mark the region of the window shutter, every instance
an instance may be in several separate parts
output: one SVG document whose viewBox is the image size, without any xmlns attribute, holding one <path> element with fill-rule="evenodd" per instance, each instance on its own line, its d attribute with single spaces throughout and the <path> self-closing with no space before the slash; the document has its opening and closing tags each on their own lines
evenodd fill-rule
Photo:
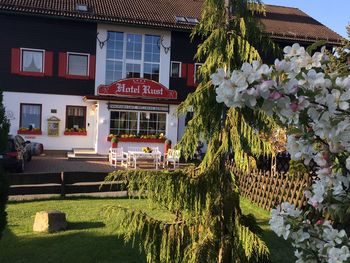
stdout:
<svg viewBox="0 0 350 263">
<path fill-rule="evenodd" d="M 45 62 L 44 75 L 47 76 L 52 76 L 53 74 L 53 52 L 51 51 L 45 51 Z"/>
<path fill-rule="evenodd" d="M 188 69 L 187 73 L 188 71 L 187 78 L 187 85 L 190 86 L 195 86 L 194 77 L 194 64 L 188 64 Z"/>
<path fill-rule="evenodd" d="M 12 48 L 11 53 L 11 72 L 12 74 L 16 74 L 20 73 L 20 48 Z"/>
<path fill-rule="evenodd" d="M 181 77 L 184 78 L 186 78 L 187 74 L 187 64 L 186 63 L 182 63 L 181 73 Z"/>
<path fill-rule="evenodd" d="M 89 68 L 89 79 L 95 79 L 95 71 L 96 59 L 95 55 L 90 55 Z"/>
<path fill-rule="evenodd" d="M 58 76 L 61 77 L 65 77 L 67 73 L 67 53 L 63 52 L 59 52 L 59 63 Z"/>
</svg>

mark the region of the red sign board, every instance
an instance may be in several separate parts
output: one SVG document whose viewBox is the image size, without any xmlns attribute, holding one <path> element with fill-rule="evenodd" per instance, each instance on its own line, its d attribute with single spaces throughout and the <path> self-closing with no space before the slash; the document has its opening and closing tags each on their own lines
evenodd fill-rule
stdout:
<svg viewBox="0 0 350 263">
<path fill-rule="evenodd" d="M 125 97 L 133 97 L 152 98 L 173 99 L 177 99 L 177 92 L 173 90 L 170 90 L 161 84 L 152 80 L 137 78 L 128 78 L 130 79 L 125 79 L 114 82 L 109 85 L 100 85 L 97 92 L 99 96 L 100 95 L 118 96 Z"/>
</svg>

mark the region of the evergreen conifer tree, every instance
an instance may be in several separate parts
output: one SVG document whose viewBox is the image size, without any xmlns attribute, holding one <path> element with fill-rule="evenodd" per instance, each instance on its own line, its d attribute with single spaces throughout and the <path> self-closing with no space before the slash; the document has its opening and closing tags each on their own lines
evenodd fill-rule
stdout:
<svg viewBox="0 0 350 263">
<path fill-rule="evenodd" d="M 337 72 L 341 75 L 346 76 L 350 73 L 350 24 L 348 24 L 346 28 L 347 29 L 348 39 L 344 39 L 341 46 L 337 47 L 335 51 L 336 55 L 329 53 L 330 57 L 329 70 L 329 72 L 339 71 Z"/>
<path fill-rule="evenodd" d="M 2 235 L 2 233 L 6 225 L 6 218 L 7 214 L 5 210 L 6 209 L 7 195 L 8 191 L 8 187 L 5 179 L 4 172 L 0 166 L 0 238 Z M 1 91 L 0 92 L 0 152 L 6 148 L 8 138 L 7 137 L 9 132 L 10 124 L 10 123 L 5 114 L 5 109 L 3 105 L 3 95 Z"/>
<path fill-rule="evenodd" d="M 262 113 L 230 109 L 216 102 L 216 94 L 209 77 L 217 68 L 222 67 L 230 70 L 240 67 L 243 62 L 261 58 L 257 47 L 262 48 L 264 43 L 273 47 L 272 43 L 263 35 L 254 14 L 263 12 L 263 8 L 259 1 L 234 0 L 204 0 L 201 20 L 194 30 L 192 36 L 201 38 L 203 42 L 199 45 L 196 58 L 205 61 L 200 71 L 202 81 L 195 92 L 189 95 L 185 102 L 180 105 L 179 112 L 186 113 L 189 107 L 193 108 L 194 115 L 187 127 L 179 146 L 186 158 L 192 157 L 199 139 L 204 139 L 208 144 L 206 155 L 199 166 L 171 172 L 137 171 L 118 171 L 111 174 L 107 180 L 121 180 L 127 183 L 129 192 L 135 191 L 173 213 L 173 217 L 166 220 L 156 219 L 140 211 L 132 211 L 120 207 L 116 210 L 122 215 L 120 225 L 127 241 L 139 237 L 141 247 L 146 253 L 148 262 L 209 262 L 222 263 L 245 262 L 269 262 L 269 252 L 265 244 L 253 230 L 257 229 L 241 213 L 239 206 L 239 195 L 234 173 L 226 165 L 227 156 L 231 151 L 236 166 L 241 169 L 248 169 L 248 157 L 272 153 L 271 145 L 260 138 L 258 134 L 259 130 L 269 131 L 275 124 Z"/>
<path fill-rule="evenodd" d="M 5 146 L 6 148 L 8 133 L 9 133 L 10 123 L 6 116 L 5 111 L 5 109 L 3 105 L 3 95 L 1 89 L 0 91 L 0 151 L 4 150 Z"/>
</svg>

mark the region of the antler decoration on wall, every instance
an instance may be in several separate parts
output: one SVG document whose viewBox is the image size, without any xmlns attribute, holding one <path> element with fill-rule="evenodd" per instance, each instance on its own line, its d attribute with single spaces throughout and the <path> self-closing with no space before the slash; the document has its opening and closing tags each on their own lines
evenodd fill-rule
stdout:
<svg viewBox="0 0 350 263">
<path fill-rule="evenodd" d="M 163 42 L 164 38 L 165 37 L 161 36 L 160 43 L 160 44 L 164 49 L 166 55 L 170 50 L 171 48 L 171 46 L 165 46 Z"/>
<path fill-rule="evenodd" d="M 99 31 L 96 36 L 97 41 L 98 40 L 100 48 L 103 49 L 103 48 L 105 44 L 109 39 L 109 34 L 107 34 L 107 38 L 103 41 L 99 39 L 98 34 L 99 36 Z"/>
</svg>

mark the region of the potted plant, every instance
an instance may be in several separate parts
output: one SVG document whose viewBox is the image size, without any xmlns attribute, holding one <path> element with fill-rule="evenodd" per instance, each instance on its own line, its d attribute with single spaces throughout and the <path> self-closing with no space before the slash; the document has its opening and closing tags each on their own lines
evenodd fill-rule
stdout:
<svg viewBox="0 0 350 263">
<path fill-rule="evenodd" d="M 172 141 L 170 139 L 166 139 L 164 143 L 164 155 L 166 155 L 168 151 L 168 149 L 172 149 L 171 148 Z"/>
<path fill-rule="evenodd" d="M 113 136 L 111 140 L 111 147 L 113 148 L 117 148 L 118 146 L 118 140 L 117 136 Z"/>
</svg>

